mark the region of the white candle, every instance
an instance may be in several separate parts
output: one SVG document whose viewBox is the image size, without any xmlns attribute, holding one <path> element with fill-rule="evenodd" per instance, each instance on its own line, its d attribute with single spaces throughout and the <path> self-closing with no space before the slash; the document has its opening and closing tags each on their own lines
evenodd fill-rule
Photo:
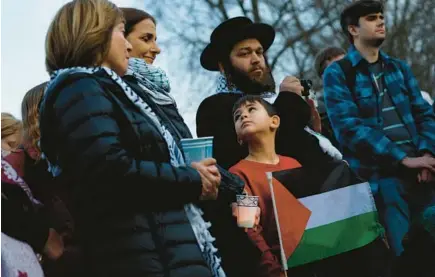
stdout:
<svg viewBox="0 0 435 277">
<path fill-rule="evenodd" d="M 256 216 L 258 204 L 258 196 L 241 195 L 237 195 L 237 223 L 239 227 L 246 228 L 253 228 L 255 223 Z"/>
</svg>

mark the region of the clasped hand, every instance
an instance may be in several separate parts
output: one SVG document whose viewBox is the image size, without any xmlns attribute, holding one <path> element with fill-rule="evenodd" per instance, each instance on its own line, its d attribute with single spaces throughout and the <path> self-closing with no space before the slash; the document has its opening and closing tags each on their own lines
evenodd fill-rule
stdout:
<svg viewBox="0 0 435 277">
<path fill-rule="evenodd" d="M 212 158 L 208 158 L 197 162 L 193 162 L 190 166 L 197 170 L 201 177 L 202 183 L 202 192 L 199 200 L 213 200 L 217 199 L 218 194 L 218 190 L 221 180 L 221 176 L 218 169 L 216 165 L 216 160 Z"/>
</svg>

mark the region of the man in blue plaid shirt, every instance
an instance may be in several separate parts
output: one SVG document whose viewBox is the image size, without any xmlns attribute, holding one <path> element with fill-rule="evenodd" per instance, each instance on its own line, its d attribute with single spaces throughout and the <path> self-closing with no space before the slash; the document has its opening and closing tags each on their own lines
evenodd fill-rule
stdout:
<svg viewBox="0 0 435 277">
<path fill-rule="evenodd" d="M 341 26 L 353 45 L 342 61 L 336 62 L 329 66 L 324 73 L 324 94 L 327 111 L 333 129 L 343 151 L 344 157 L 356 173 L 371 184 L 381 218 L 386 228 L 390 246 L 397 256 L 403 251 L 402 242 L 412 222 L 417 222 L 423 211 L 435 203 L 434 181 L 435 175 L 435 116 L 431 107 L 422 97 L 416 80 L 407 64 L 380 51 L 380 47 L 386 35 L 383 13 L 383 5 L 378 1 L 365 0 L 352 3 L 341 13 Z"/>
</svg>

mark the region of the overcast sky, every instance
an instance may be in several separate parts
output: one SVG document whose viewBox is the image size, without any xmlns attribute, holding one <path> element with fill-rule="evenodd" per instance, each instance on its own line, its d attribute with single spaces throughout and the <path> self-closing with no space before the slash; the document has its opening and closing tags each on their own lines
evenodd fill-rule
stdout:
<svg viewBox="0 0 435 277">
<path fill-rule="evenodd" d="M 1 0 L 1 112 L 9 112 L 20 118 L 21 99 L 29 89 L 49 79 L 45 69 L 44 61 L 45 57 L 44 44 L 46 32 L 51 21 L 57 11 L 68 0 Z M 162 53 L 157 58 L 155 64 L 168 72 L 175 99 L 182 114 L 194 134 L 195 134 L 195 109 L 191 109 L 193 100 L 197 105 L 202 99 L 193 99 L 187 96 L 189 84 L 183 83 L 183 76 L 176 70 L 176 63 L 179 53 L 168 53 L 163 49 Z M 121 7 L 133 7 L 143 9 L 143 1 L 137 0 L 113 0 L 114 3 Z M 163 26 L 156 25 L 159 38 L 164 37 Z"/>
</svg>

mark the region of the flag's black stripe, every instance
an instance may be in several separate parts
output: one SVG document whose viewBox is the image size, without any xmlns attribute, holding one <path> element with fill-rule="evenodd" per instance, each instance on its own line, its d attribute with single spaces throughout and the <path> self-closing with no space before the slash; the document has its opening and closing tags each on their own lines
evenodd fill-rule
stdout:
<svg viewBox="0 0 435 277">
<path fill-rule="evenodd" d="M 363 182 L 352 172 L 347 164 L 342 161 L 326 163 L 325 165 L 320 168 L 304 168 L 304 167 L 275 172 L 273 172 L 273 177 L 279 181 L 297 198 L 301 198 L 337 189 Z"/>
</svg>

